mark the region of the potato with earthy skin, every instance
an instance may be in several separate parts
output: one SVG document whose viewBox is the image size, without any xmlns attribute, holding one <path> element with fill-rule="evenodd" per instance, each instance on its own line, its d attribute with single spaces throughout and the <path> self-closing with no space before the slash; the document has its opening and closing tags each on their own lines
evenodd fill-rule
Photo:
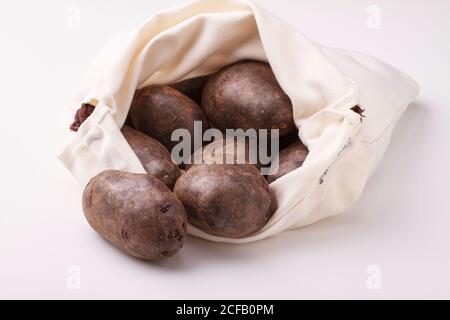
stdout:
<svg viewBox="0 0 450 320">
<path fill-rule="evenodd" d="M 87 103 L 83 103 L 79 109 L 76 112 L 74 116 L 74 120 L 70 127 L 70 130 L 77 132 L 82 123 L 92 114 L 95 108 L 95 106 Z"/>
<path fill-rule="evenodd" d="M 299 140 L 283 150 L 279 152 L 279 167 L 277 173 L 271 174 L 267 177 L 268 182 L 271 183 L 281 177 L 298 168 L 302 166 L 309 152 L 306 146 Z"/>
<path fill-rule="evenodd" d="M 185 165 L 185 169 L 188 170 L 196 164 L 252 164 L 259 168 L 260 166 L 258 154 L 258 140 L 255 144 L 251 144 L 248 139 L 240 140 L 235 137 L 228 137 L 228 139 L 222 139 L 210 143 L 197 150 L 191 156 L 191 163 Z"/>
<path fill-rule="evenodd" d="M 139 159 L 147 173 L 159 179 L 172 190 L 176 180 L 180 175 L 180 169 L 172 161 L 170 153 L 167 150 L 160 142 L 143 133 L 126 126 L 123 126 L 122 133 L 129 144 Z"/>
<path fill-rule="evenodd" d="M 130 114 L 128 114 L 126 119 L 124 125 L 129 127 L 133 129 L 135 129 L 133 123 L 131 119 Z"/>
<path fill-rule="evenodd" d="M 284 136 L 297 129 L 293 119 L 293 108 L 290 99 L 281 88 L 270 66 L 266 63 L 251 61 L 237 63 L 227 67 L 210 77 L 203 91 L 202 102 L 202 107 L 208 118 L 214 126 L 223 131 L 227 129 L 279 129 L 280 136 Z"/>
<path fill-rule="evenodd" d="M 85 216 L 91 227 L 115 246 L 134 257 L 149 260 L 155 260 L 165 258 L 176 254 L 183 245 L 186 234 L 186 224 L 187 220 L 186 213 L 181 203 L 175 196 L 158 178 L 145 174 L 136 174 L 113 170 L 103 171 L 103 172 L 92 178 L 84 190 L 82 203 Z"/>
<path fill-rule="evenodd" d="M 253 165 L 246 164 L 240 165 L 212 164 L 214 165 L 200 164 L 192 167 L 176 181 L 174 192 L 183 204 L 186 210 L 189 223 L 210 234 L 230 238 L 239 238 L 247 236 L 261 229 L 271 217 L 275 209 L 273 201 L 273 196 L 267 182 Z"/>
<path fill-rule="evenodd" d="M 288 147 L 294 143 L 301 141 L 299 137 L 299 133 L 298 130 L 296 130 L 286 136 L 280 138 L 279 143 L 279 150 L 282 150 Z"/>
<path fill-rule="evenodd" d="M 208 128 L 208 121 L 202 109 L 191 99 L 177 90 L 168 86 L 156 85 L 152 85 L 143 88 L 136 93 L 130 109 L 130 114 L 134 127 L 138 130 L 149 135 L 163 144 L 170 152 L 174 146 L 179 143 L 176 141 L 171 141 L 172 132 L 176 129 L 183 128 L 188 130 L 191 135 L 193 143 L 194 129 L 194 121 L 201 121 L 203 131 Z"/>
<path fill-rule="evenodd" d="M 201 99 L 203 90 L 209 77 L 207 76 L 201 76 L 203 77 L 198 77 L 185 80 L 179 82 L 169 86 L 179 91 L 190 98 L 194 101 L 199 105 L 201 105 Z"/>
</svg>

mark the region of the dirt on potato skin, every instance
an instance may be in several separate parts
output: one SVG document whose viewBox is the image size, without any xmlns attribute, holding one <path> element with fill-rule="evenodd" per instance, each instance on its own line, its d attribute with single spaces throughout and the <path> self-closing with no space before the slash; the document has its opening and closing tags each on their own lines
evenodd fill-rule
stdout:
<svg viewBox="0 0 450 320">
<path fill-rule="evenodd" d="M 275 211 L 274 198 L 266 180 L 253 165 L 247 164 L 237 165 L 215 164 L 202 164 L 193 166 L 177 180 L 174 191 L 175 194 L 183 204 L 188 216 L 188 220 L 191 224 L 208 233 L 213 235 L 232 238 L 241 238 L 249 235 L 261 229 L 267 222 Z"/>
<path fill-rule="evenodd" d="M 133 124 L 136 129 L 152 137 L 160 142 L 171 152 L 172 148 L 180 142 L 171 140 L 172 134 L 174 130 L 183 128 L 188 130 L 191 136 L 194 137 L 194 121 L 202 121 L 202 135 L 208 127 L 208 121 L 202 109 L 191 99 L 177 90 L 168 86 L 160 85 L 152 85 L 143 88 L 137 91 L 130 108 L 130 116 Z M 193 137 L 190 151 L 194 151 Z"/>
<path fill-rule="evenodd" d="M 135 153 L 148 174 L 154 176 L 162 181 L 165 185 L 171 189 L 173 189 L 174 185 L 180 174 L 179 168 L 174 164 L 168 151 L 161 143 L 149 136 L 143 133 L 133 129 L 127 126 L 123 126 L 121 131 L 128 143 Z"/>
<path fill-rule="evenodd" d="M 281 137 L 293 132 L 296 128 L 293 118 L 293 107 L 290 99 L 282 89 L 279 84 L 269 64 L 255 61 L 244 61 L 228 66 L 210 77 L 203 91 L 202 102 L 202 107 L 211 123 L 217 128 L 223 131 L 227 129 L 269 129 L 278 129 Z"/>
<path fill-rule="evenodd" d="M 187 218 L 186 213 L 181 203 L 175 196 L 158 178 L 145 174 L 136 174 L 113 170 L 107 170 L 92 178 L 84 190 L 82 200 L 83 211 L 88 222 L 93 229 L 115 246 L 128 254 L 137 258 L 148 260 L 158 260 L 175 255 L 183 245 L 187 232 Z"/>
<path fill-rule="evenodd" d="M 279 152 L 279 167 L 277 172 L 273 174 L 268 175 L 267 180 L 270 184 L 271 183 L 283 176 L 296 169 L 302 166 L 307 157 L 309 152 L 306 146 L 299 140 Z"/>
</svg>

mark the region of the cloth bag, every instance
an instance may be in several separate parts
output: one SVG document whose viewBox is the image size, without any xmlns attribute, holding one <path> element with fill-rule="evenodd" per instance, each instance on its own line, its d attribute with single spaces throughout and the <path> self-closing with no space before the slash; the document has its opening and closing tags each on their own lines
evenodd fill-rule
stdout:
<svg viewBox="0 0 450 320">
<path fill-rule="evenodd" d="M 170 84 L 186 79 L 213 73 L 225 66 L 244 59 L 266 61 L 270 64 L 281 86 L 292 101 L 294 119 L 299 130 L 299 136 L 310 152 L 302 167 L 282 177 L 271 184 L 278 201 L 278 209 L 263 229 L 245 238 L 234 239 L 212 236 L 192 226 L 187 227 L 191 235 L 214 241 L 232 243 L 246 243 L 266 238 L 287 230 L 307 225 L 324 218 L 344 212 L 356 201 L 386 149 L 396 122 L 419 91 L 417 84 L 405 74 L 375 59 L 365 55 L 318 46 L 292 27 L 253 2 L 242 0 L 197 0 L 156 14 L 133 31 L 118 35 L 109 42 L 96 58 L 84 83 L 84 88 L 78 98 L 78 105 L 89 103 L 97 106 L 91 116 L 82 124 L 73 140 L 63 151 L 59 158 L 83 187 L 95 175 L 107 168 L 139 173 L 146 173 L 141 163 L 122 135 L 120 129 L 125 121 L 135 90 L 151 84 Z M 357 105 L 365 109 L 364 118 L 351 109 Z"/>
</svg>

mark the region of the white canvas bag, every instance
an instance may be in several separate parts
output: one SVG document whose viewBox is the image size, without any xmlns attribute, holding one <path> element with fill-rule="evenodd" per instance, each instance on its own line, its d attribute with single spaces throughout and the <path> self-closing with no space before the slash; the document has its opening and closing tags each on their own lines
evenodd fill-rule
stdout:
<svg viewBox="0 0 450 320">
<path fill-rule="evenodd" d="M 60 155 L 60 159 L 83 187 L 97 173 L 107 169 L 116 169 L 145 174 L 141 163 L 119 131 L 125 121 L 135 90 L 151 84 L 170 84 L 186 79 L 213 73 L 225 66 L 244 59 L 260 60 L 269 62 L 282 88 L 292 100 L 294 117 L 301 139 L 311 152 L 302 167 L 282 177 L 271 184 L 278 200 L 278 209 L 265 227 L 253 235 L 240 239 L 230 239 L 209 235 L 191 226 L 187 227 L 190 234 L 210 240 L 231 243 L 245 243 L 269 237 L 288 229 L 297 228 L 345 211 L 357 200 L 370 176 L 385 151 L 395 124 L 408 105 L 418 93 L 418 87 L 413 80 L 403 73 L 377 60 L 367 56 L 318 46 L 287 24 L 253 2 L 242 0 L 198 0 L 154 15 L 132 32 L 121 34 L 112 40 L 97 57 L 84 84 L 84 89 L 78 99 L 79 104 L 88 103 L 96 105 L 94 112 L 82 125 L 72 141 Z M 364 118 L 350 109 L 357 105 L 365 109 Z"/>
</svg>

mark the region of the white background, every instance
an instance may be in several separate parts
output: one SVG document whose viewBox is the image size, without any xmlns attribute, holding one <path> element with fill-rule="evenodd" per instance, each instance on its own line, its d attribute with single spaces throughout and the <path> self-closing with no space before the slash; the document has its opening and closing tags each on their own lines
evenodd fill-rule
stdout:
<svg viewBox="0 0 450 320">
<path fill-rule="evenodd" d="M 138 24 L 154 12 L 183 2 L 142 0 L 138 1 L 28 1 L 4 1 L 0 6 L 0 108 L 1 112 L 0 267 L 0 298 L 181 298 L 450 298 L 450 155 L 450 40 L 450 2 L 446 0 L 422 1 L 345 1 L 325 0 L 317 1 L 257 0 L 263 5 L 321 44 L 369 53 L 407 72 L 418 81 L 422 89 L 420 96 L 400 121 L 386 155 L 357 204 L 346 214 L 254 244 L 236 246 L 210 243 L 190 237 L 181 252 L 172 259 L 155 263 L 142 262 L 122 254 L 93 232 L 85 221 L 81 208 L 81 190 L 72 177 L 55 158 L 71 136 L 67 128 L 72 119 L 71 100 L 89 63 L 110 35 Z M 372 30 L 366 26 L 368 5 L 377 5 L 381 10 L 381 30 Z M 381 272 L 381 289 L 372 291 L 367 286 L 367 267 L 378 265 Z M 82 286 L 77 290 L 67 289 L 68 269 L 72 265 L 80 266 Z M 80 28 L 73 28 L 70 17 L 80 9 Z"/>
</svg>

